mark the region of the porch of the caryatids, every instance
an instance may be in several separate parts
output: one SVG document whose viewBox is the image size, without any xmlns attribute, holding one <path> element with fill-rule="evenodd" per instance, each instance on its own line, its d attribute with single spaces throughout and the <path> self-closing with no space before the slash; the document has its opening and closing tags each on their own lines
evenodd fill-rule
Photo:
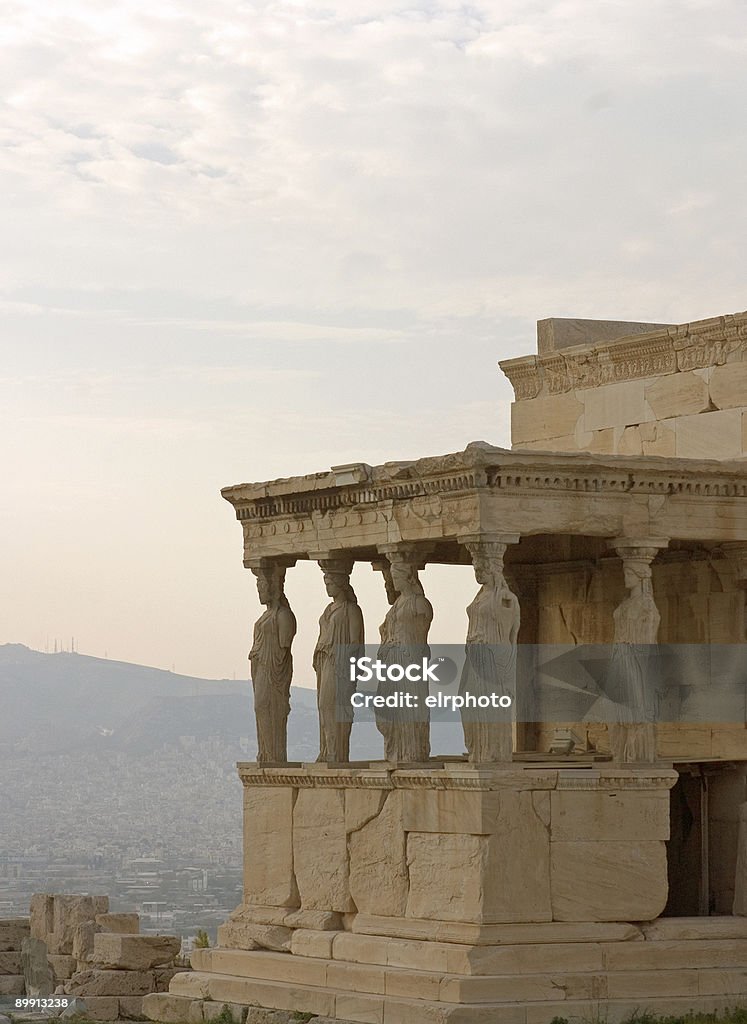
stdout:
<svg viewBox="0 0 747 1024">
<path fill-rule="evenodd" d="M 341 763 L 349 761 L 350 736 L 353 720 L 353 711 L 350 701 L 354 685 L 344 669 L 350 658 L 361 656 L 364 641 L 364 627 L 363 616 L 350 580 L 354 560 L 344 557 L 319 558 L 319 565 L 323 572 L 326 591 L 331 600 L 324 610 L 319 621 L 319 635 L 313 657 L 313 665 L 316 675 L 320 738 L 319 762 Z M 338 662 L 344 656 L 345 667 Z"/>
<path fill-rule="evenodd" d="M 420 664 L 429 658 L 428 634 L 434 611 L 424 592 L 418 573 L 424 566 L 428 552 L 420 544 L 396 544 L 379 548 L 388 561 L 388 567 L 381 565 L 391 606 L 380 628 L 379 660 L 390 666 Z M 377 728 L 384 738 L 384 754 L 386 761 L 427 763 L 430 753 L 430 716 L 425 700 L 428 695 L 428 682 L 407 681 L 406 688 L 417 706 L 378 709 L 376 715 Z M 388 680 L 379 683 L 377 693 L 386 697 L 405 688 L 402 683 Z"/>
<path fill-rule="evenodd" d="M 258 747 L 257 764 L 287 764 L 287 721 L 290 708 L 290 692 L 293 670 L 291 647 L 296 631 L 296 620 L 284 591 L 286 569 L 292 561 L 263 559 L 250 567 L 256 579 L 259 599 L 266 609 L 254 624 L 253 641 L 249 656 L 254 697 L 254 706 Z"/>
<path fill-rule="evenodd" d="M 509 697 L 512 703 L 510 708 L 491 706 L 483 707 L 463 707 L 461 713 L 465 741 L 469 761 L 477 763 L 511 762 L 513 751 L 513 725 L 516 694 L 516 648 L 521 619 L 518 599 L 509 586 L 504 573 L 504 556 L 509 545 L 518 543 L 519 536 L 484 534 L 461 539 L 470 554 L 479 590 L 467 610 L 468 626 L 465 660 L 460 682 L 460 695 L 466 699 L 472 697 L 492 700 L 493 695 Z"/>
</svg>

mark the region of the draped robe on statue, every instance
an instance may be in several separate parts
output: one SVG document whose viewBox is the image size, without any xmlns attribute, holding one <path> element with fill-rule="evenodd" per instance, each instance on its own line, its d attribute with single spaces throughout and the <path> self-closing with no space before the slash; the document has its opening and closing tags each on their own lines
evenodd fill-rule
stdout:
<svg viewBox="0 0 747 1024">
<path fill-rule="evenodd" d="M 519 601 L 509 589 L 484 585 L 468 608 L 468 628 L 465 663 L 460 681 L 459 691 L 461 695 L 469 693 L 475 696 L 495 694 L 510 696 L 514 701 L 516 684 L 516 643 L 520 622 Z M 511 761 L 513 742 L 512 716 L 510 709 L 491 708 L 484 709 L 463 708 L 462 721 L 469 760 L 475 762 Z"/>
<path fill-rule="evenodd" d="M 290 642 L 296 630 L 296 620 L 284 596 L 278 606 L 268 608 L 255 623 L 252 648 L 249 655 L 251 667 L 258 746 L 257 762 L 272 763 L 285 763 L 287 759 L 287 719 L 290 708 L 290 690 L 293 667 Z M 284 637 L 288 639 L 287 646 L 283 642 Z"/>
<path fill-rule="evenodd" d="M 645 593 L 636 593 L 627 597 L 614 612 L 614 640 L 608 685 L 616 705 L 614 719 L 608 726 L 612 752 L 617 761 L 650 763 L 656 760 L 656 740 L 655 725 L 657 697 L 651 659 L 654 654 L 660 621 L 660 616 L 652 595 Z"/>
<path fill-rule="evenodd" d="M 334 601 L 326 607 L 319 621 L 320 631 L 313 659 L 313 664 L 317 677 L 317 697 L 320 731 L 320 752 L 318 760 L 324 762 L 345 762 L 349 760 L 349 744 L 353 718 L 353 711 L 350 700 L 355 685 L 349 681 L 348 665 L 351 657 L 357 658 L 363 653 L 364 627 L 361 609 L 354 600 Z M 337 649 L 344 646 L 348 649 L 341 653 L 342 663 L 338 668 L 336 661 Z"/>
<path fill-rule="evenodd" d="M 384 738 L 385 759 L 390 761 L 427 762 L 430 752 L 430 716 L 424 701 L 429 691 L 427 682 L 411 682 L 404 679 L 401 683 L 387 681 L 379 682 L 377 693 L 385 696 L 404 691 L 418 697 L 418 708 L 377 709 L 376 718 L 377 728 Z M 396 664 L 404 666 L 422 663 L 422 658 L 430 658 L 430 649 L 426 641 L 433 613 L 430 602 L 420 593 L 399 596 L 389 610 L 381 627 L 381 645 L 378 652 L 379 659 L 389 665 Z"/>
</svg>

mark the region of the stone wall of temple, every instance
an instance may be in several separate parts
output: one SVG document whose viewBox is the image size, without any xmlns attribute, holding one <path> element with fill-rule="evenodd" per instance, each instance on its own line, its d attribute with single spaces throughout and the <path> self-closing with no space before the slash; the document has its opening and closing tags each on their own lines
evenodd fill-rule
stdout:
<svg viewBox="0 0 747 1024">
<path fill-rule="evenodd" d="M 541 345 L 539 355 L 503 361 L 501 367 L 514 385 L 516 399 L 512 406 L 512 443 L 514 448 L 563 452 L 587 451 L 592 453 L 726 459 L 747 455 L 747 314 L 741 313 L 650 331 L 608 341 L 597 340 L 551 350 Z"/>
<path fill-rule="evenodd" d="M 743 595 L 738 583 L 736 566 L 733 560 L 703 551 L 673 551 L 653 564 L 653 583 L 657 606 L 661 615 L 659 638 L 662 643 L 742 643 Z M 611 643 L 613 639 L 613 612 L 625 595 L 619 559 L 610 556 L 585 565 L 563 566 L 562 572 L 549 567 L 538 567 L 535 573 L 537 620 L 535 637 L 522 637 L 524 641 L 544 644 L 573 643 L 582 644 Z"/>
<path fill-rule="evenodd" d="M 736 644 L 742 642 L 744 599 L 733 560 L 703 551 L 673 551 L 653 565 L 653 587 L 661 617 L 659 640 L 668 644 Z M 533 635 L 522 640 L 547 645 L 613 643 L 613 612 L 624 596 L 619 560 L 613 557 L 558 572 L 547 566 L 538 568 L 533 583 L 535 602 Z M 747 749 L 747 733 L 744 722 L 677 722 L 680 714 L 688 715 L 705 702 L 717 709 L 717 697 L 698 691 L 699 675 L 695 672 L 669 693 L 671 721 L 666 721 L 666 707 L 662 712 L 662 723 L 657 728 L 657 747 L 660 758 L 743 758 Z M 540 708 L 541 717 L 547 721 L 534 727 L 536 749 L 547 751 L 560 722 L 559 709 Z M 607 751 L 606 725 L 568 723 L 580 741 Z"/>
</svg>

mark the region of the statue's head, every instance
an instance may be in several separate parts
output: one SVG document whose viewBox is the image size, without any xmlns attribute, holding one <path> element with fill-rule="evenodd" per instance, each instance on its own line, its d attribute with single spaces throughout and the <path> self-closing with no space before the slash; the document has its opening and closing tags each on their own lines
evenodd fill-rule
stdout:
<svg viewBox="0 0 747 1024">
<path fill-rule="evenodd" d="M 260 602 L 268 607 L 278 602 L 283 594 L 283 588 L 286 569 L 278 565 L 270 565 L 251 569 L 257 580 L 257 590 Z"/>
<path fill-rule="evenodd" d="M 332 599 L 344 598 L 350 595 L 352 591 L 349 580 L 349 574 L 342 571 L 328 571 L 324 571 L 324 582 L 327 594 Z"/>
<path fill-rule="evenodd" d="M 408 593 L 419 587 L 417 567 L 414 563 L 402 560 L 395 560 L 391 562 L 390 572 L 392 588 L 399 594 Z"/>
<path fill-rule="evenodd" d="M 624 583 L 626 588 L 630 591 L 640 590 L 646 592 L 651 590 L 652 571 L 649 562 L 643 559 L 627 559 L 624 564 Z"/>
<path fill-rule="evenodd" d="M 476 555 L 473 562 L 475 577 L 478 584 L 498 587 L 505 583 L 501 566 L 496 564 L 495 560 L 483 555 Z"/>
<path fill-rule="evenodd" d="M 503 556 L 506 545 L 487 541 L 482 541 L 475 543 L 468 543 L 467 546 L 472 558 L 476 581 L 482 586 L 486 585 L 496 587 L 500 589 L 507 586 L 503 571 Z"/>
<path fill-rule="evenodd" d="M 329 597 L 335 600 L 342 599 L 355 600 L 355 596 L 350 583 L 350 577 L 354 564 L 352 559 L 337 557 L 333 558 L 321 559 L 319 564 L 323 571 L 323 577 L 326 591 Z"/>
</svg>

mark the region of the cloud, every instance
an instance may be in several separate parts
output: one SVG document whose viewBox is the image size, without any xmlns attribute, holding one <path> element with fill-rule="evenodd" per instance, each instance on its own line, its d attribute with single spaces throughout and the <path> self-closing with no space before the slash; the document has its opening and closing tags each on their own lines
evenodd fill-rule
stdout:
<svg viewBox="0 0 747 1024">
<path fill-rule="evenodd" d="M 709 215 L 725 213 L 738 199 L 735 168 L 744 156 L 744 133 L 734 132 L 724 151 L 723 122 L 740 117 L 737 85 L 746 75 L 737 40 L 744 37 L 743 7 L 735 0 L 710 3 L 570 0 L 401 3 L 373 0 L 342 3 L 238 2 L 125 3 L 11 4 L 3 76 L 8 96 L 2 169 L 14 195 L 10 232 L 47 238 L 46 251 L 15 242 L 13 284 L 53 279 L 72 289 L 85 280 L 142 287 L 179 282 L 199 292 L 220 282 L 235 299 L 337 308 L 341 299 L 379 309 L 385 304 L 424 312 L 431 292 L 460 303 L 464 280 L 484 279 L 493 292 L 507 276 L 532 272 L 555 278 L 601 270 L 614 281 L 620 256 L 615 236 L 668 231 L 679 232 L 667 217 L 671 190 L 718 194 Z M 671 270 L 658 251 L 641 260 L 640 285 Z M 694 281 L 701 275 L 702 261 L 691 255 L 683 269 Z"/>
<path fill-rule="evenodd" d="M 0 214 L 3 224 L 0 300 L 3 412 L 0 456 L 15 499 L 5 509 L 6 537 L 24 537 L 10 554 L 32 609 L 47 597 L 37 582 L 55 574 L 66 603 L 39 609 L 58 634 L 79 630 L 69 619 L 81 605 L 66 581 L 111 571 L 68 543 L 50 560 L 42 520 L 28 515 L 28 498 L 45 482 L 58 538 L 85 537 L 123 579 L 122 605 L 138 605 L 137 588 L 125 589 L 131 566 L 105 529 L 88 525 L 88 515 L 119 496 L 118 538 L 152 553 L 137 570 L 162 586 L 170 571 L 159 553 L 166 536 L 184 552 L 204 537 L 221 546 L 225 511 L 201 518 L 194 506 L 214 501 L 220 483 L 313 471 L 343 461 L 381 461 L 457 449 L 476 437 L 506 443 L 510 387 L 497 371 L 497 359 L 534 350 L 534 320 L 553 315 L 684 321 L 744 308 L 746 39 L 743 0 L 254 0 L 9 0 L 0 27 Z M 201 638 L 166 609 L 145 652 L 126 654 L 169 664 L 177 647 L 184 669 L 210 661 L 217 676 L 244 667 Z M 195 591 L 208 590 L 221 571 L 208 553 L 185 562 Z M 243 580 L 221 598 L 244 630 Z M 177 581 L 171 609 L 183 603 L 186 583 Z M 20 622 L 12 603 L 0 615 Z"/>
</svg>

